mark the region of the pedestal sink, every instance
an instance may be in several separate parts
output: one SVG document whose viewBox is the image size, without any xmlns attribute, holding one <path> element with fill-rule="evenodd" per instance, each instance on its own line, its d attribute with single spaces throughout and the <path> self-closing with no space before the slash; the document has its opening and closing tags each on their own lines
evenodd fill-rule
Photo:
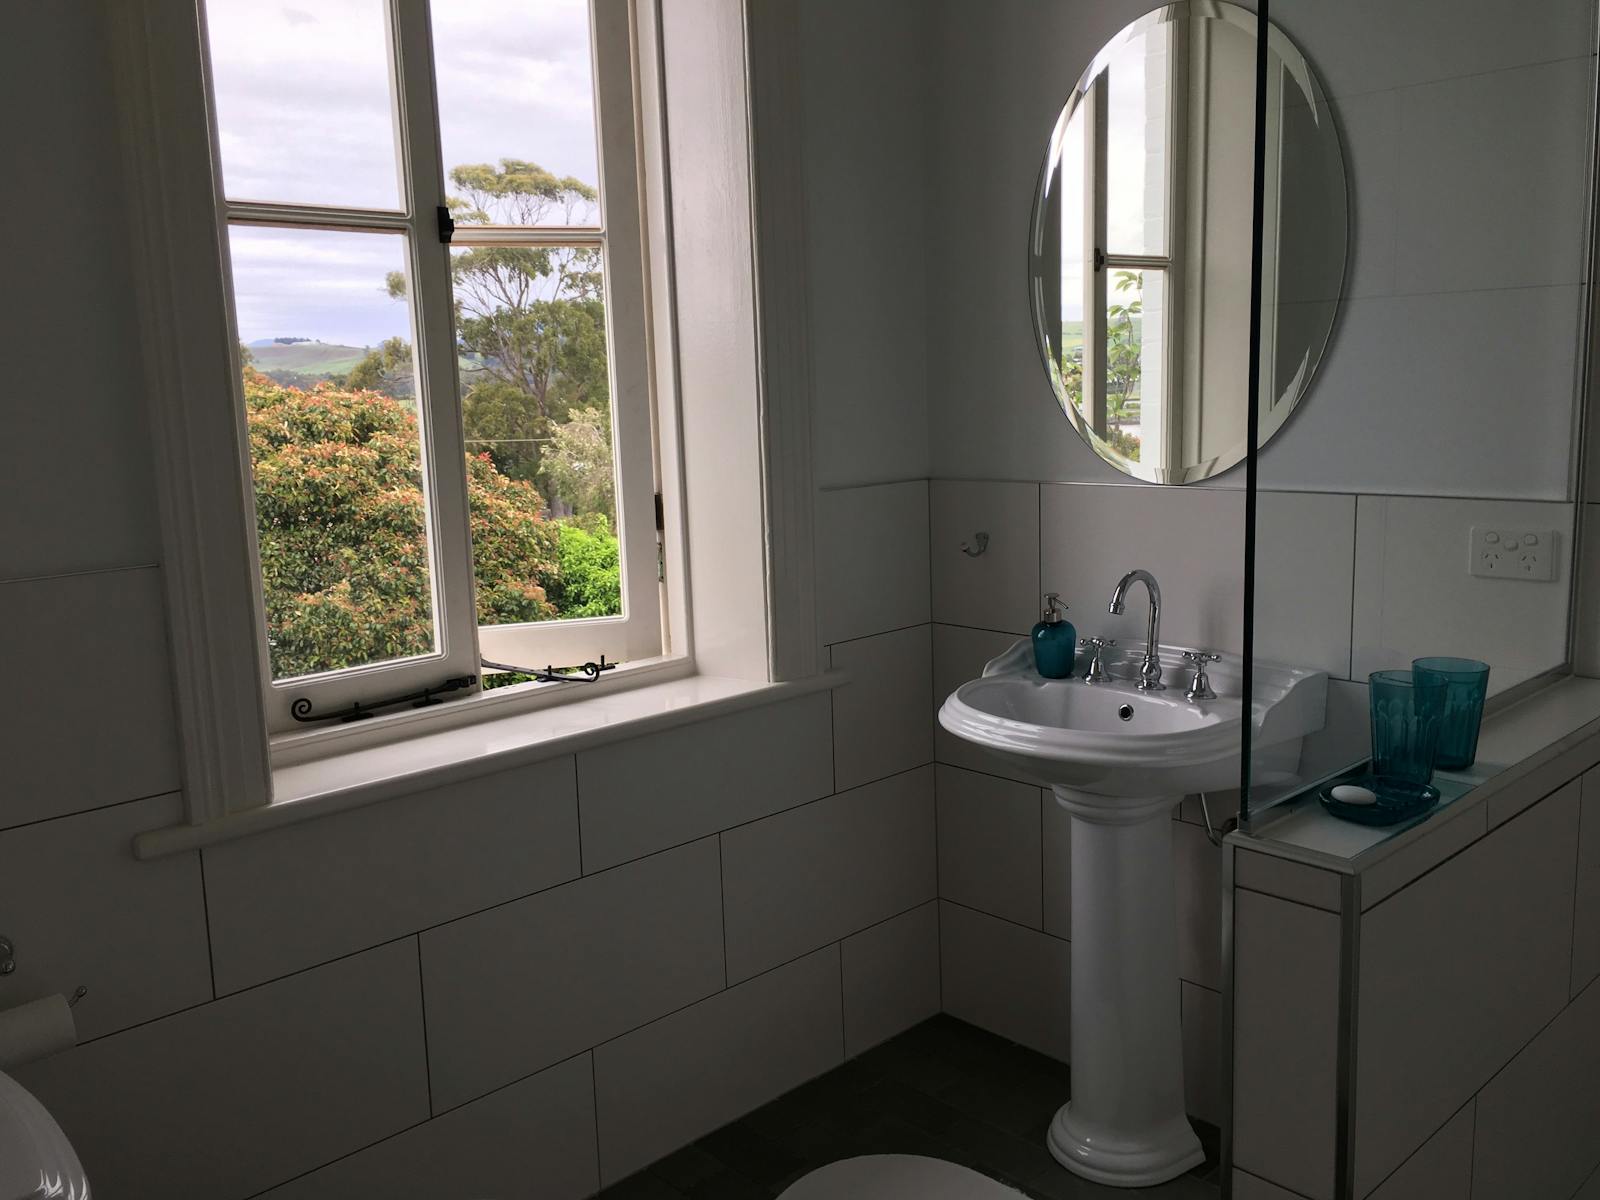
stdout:
<svg viewBox="0 0 1600 1200">
<path fill-rule="evenodd" d="M 1015 771 L 1049 786 L 1071 817 L 1071 1098 L 1055 1116 L 1048 1134 L 1049 1150 L 1071 1171 L 1101 1183 L 1133 1187 L 1165 1182 L 1204 1160 L 1202 1149 L 1185 1116 L 1171 829 L 1171 812 L 1186 794 L 1234 788 L 1241 782 L 1242 663 L 1226 657 L 1209 669 L 1216 699 L 1190 702 L 1180 683 L 1160 692 L 1137 689 L 1138 662 L 1128 655 L 1105 652 L 1108 681 L 1048 680 L 1036 673 L 1030 642 L 1022 640 L 947 698 L 938 715 L 943 728 L 1001 758 Z M 1293 771 L 1303 738 L 1324 724 L 1326 673 L 1256 663 L 1250 716 L 1256 765 Z M 1163 645 L 1161 658 L 1175 664 L 1182 648 Z"/>
</svg>

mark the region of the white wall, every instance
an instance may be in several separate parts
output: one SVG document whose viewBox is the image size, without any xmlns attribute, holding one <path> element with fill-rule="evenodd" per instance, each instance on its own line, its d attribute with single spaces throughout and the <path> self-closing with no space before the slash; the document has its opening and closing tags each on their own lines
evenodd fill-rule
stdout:
<svg viewBox="0 0 1600 1200">
<path fill-rule="evenodd" d="M 818 394 L 819 636 L 857 684 L 151 863 L 131 858 L 132 836 L 182 819 L 157 535 L 105 45 L 91 5 L 34 6 L 13 15 L 0 150 L 24 188 L 6 191 L 7 253 L 20 274 L 0 345 L 14 387 L 0 411 L 0 620 L 6 669 L 29 683 L 0 701 L 0 930 L 16 943 L 19 971 L 0 983 L 0 1008 L 84 984 L 79 1047 L 19 1070 L 78 1144 L 97 1193 L 234 1199 L 456 1193 L 583 1197 L 940 1009 L 927 582 L 927 430 L 920 378 L 922 237 L 890 200 L 921 174 L 921 61 L 909 0 L 861 5 L 804 5 L 808 179 Z"/>
</svg>

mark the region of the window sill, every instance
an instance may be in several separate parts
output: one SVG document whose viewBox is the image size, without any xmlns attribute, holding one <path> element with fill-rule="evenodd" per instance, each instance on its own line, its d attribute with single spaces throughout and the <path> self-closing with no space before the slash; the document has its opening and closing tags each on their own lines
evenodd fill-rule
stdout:
<svg viewBox="0 0 1600 1200">
<path fill-rule="evenodd" d="M 235 839 L 432 788 L 739 711 L 835 688 L 848 681 L 842 673 L 830 672 L 799 681 L 773 683 L 697 675 L 620 690 L 544 708 L 501 715 L 400 740 L 340 750 L 320 757 L 273 762 L 274 801 L 203 824 L 175 826 L 139 834 L 133 841 L 135 858 L 151 859 Z"/>
</svg>

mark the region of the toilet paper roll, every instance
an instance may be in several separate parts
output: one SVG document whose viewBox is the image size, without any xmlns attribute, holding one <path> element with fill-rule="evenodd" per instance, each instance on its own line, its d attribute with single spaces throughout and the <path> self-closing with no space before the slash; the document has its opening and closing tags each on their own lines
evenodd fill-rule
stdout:
<svg viewBox="0 0 1600 1200">
<path fill-rule="evenodd" d="M 7 1070 L 74 1046 L 77 1040 L 72 1011 L 64 995 L 56 994 L 0 1012 L 0 1070 Z"/>
</svg>

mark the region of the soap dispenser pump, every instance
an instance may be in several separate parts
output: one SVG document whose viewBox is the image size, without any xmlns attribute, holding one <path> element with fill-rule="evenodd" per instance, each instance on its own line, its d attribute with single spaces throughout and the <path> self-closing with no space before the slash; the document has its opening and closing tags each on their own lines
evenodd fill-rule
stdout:
<svg viewBox="0 0 1600 1200">
<path fill-rule="evenodd" d="M 1072 624 L 1064 619 L 1065 605 L 1061 604 L 1058 593 L 1049 593 L 1044 597 L 1045 603 L 1041 620 L 1032 627 L 1031 639 L 1036 667 L 1040 674 L 1046 678 L 1063 679 L 1071 677 L 1075 661 L 1076 631 Z"/>
</svg>

